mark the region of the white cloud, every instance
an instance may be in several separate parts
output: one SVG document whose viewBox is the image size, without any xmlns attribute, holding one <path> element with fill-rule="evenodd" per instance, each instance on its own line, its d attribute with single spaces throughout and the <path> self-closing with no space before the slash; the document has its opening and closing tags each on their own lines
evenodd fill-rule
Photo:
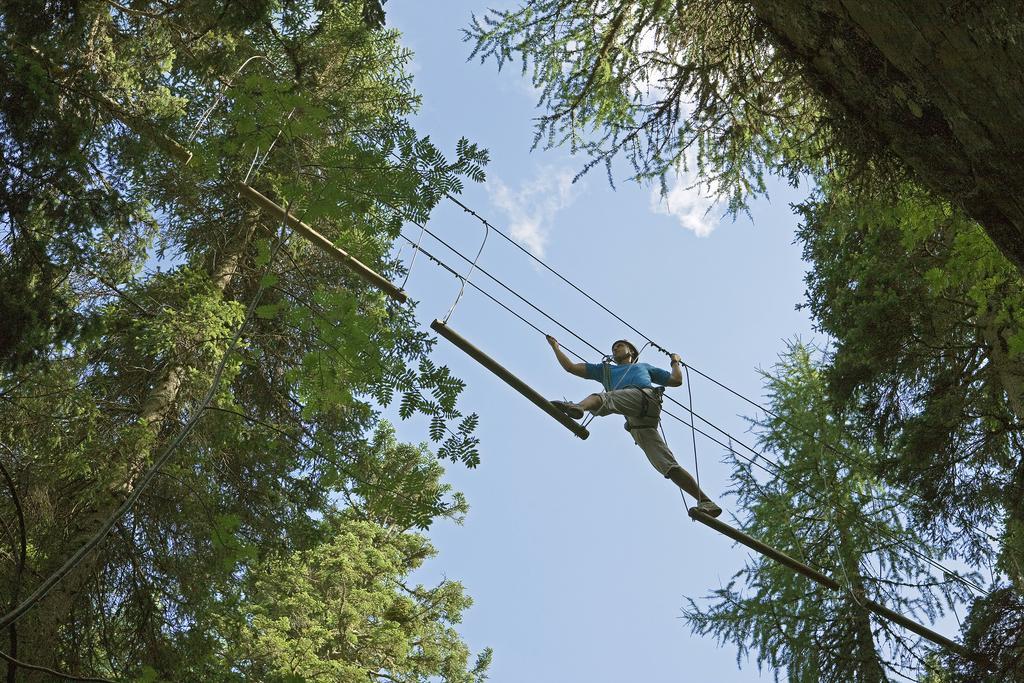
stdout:
<svg viewBox="0 0 1024 683">
<path fill-rule="evenodd" d="M 514 190 L 493 175 L 487 186 L 492 203 L 504 213 L 509 221 L 508 226 L 509 235 L 536 256 L 542 257 L 555 216 L 561 210 L 571 205 L 577 195 L 572 182 L 573 174 L 570 170 L 543 167 L 535 178 L 525 182 Z"/>
<path fill-rule="evenodd" d="M 674 216 L 682 227 L 692 231 L 699 237 L 706 237 L 717 227 L 719 211 L 714 200 L 715 191 L 713 187 L 696 183 L 690 173 L 680 171 L 671 182 L 666 195 L 662 196 L 658 186 L 653 187 L 650 196 L 650 208 L 654 213 Z"/>
</svg>

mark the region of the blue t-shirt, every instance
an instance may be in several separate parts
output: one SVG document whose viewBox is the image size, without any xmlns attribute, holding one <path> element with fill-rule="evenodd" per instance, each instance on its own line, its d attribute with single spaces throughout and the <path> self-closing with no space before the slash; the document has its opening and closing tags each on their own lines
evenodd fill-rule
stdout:
<svg viewBox="0 0 1024 683">
<path fill-rule="evenodd" d="M 607 390 L 620 389 L 631 386 L 648 387 L 654 383 L 666 386 L 671 380 L 671 373 L 663 369 L 644 363 L 622 364 L 609 363 L 610 375 L 610 384 L 604 388 Z M 586 377 L 604 384 L 604 364 L 585 363 Z"/>
</svg>

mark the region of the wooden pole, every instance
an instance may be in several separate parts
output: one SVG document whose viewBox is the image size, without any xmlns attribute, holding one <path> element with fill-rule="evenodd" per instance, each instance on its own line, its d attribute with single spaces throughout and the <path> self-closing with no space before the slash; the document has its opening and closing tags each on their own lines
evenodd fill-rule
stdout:
<svg viewBox="0 0 1024 683">
<path fill-rule="evenodd" d="M 245 183 L 239 182 L 238 187 L 242 196 L 276 219 L 284 218 L 290 227 L 322 250 L 342 263 L 365 281 L 383 291 L 390 297 L 404 304 L 408 299 L 405 292 L 355 258 L 335 245 L 325 237 L 292 215 L 283 208 Z M 163 151 L 183 165 L 187 165 L 193 157 L 193 153 L 179 143 L 153 127 L 149 122 L 134 116 L 125 111 L 114 101 L 104 95 L 100 95 L 99 99 L 111 112 L 134 131 L 153 140 Z"/>
<path fill-rule="evenodd" d="M 405 292 L 356 259 L 309 226 L 290 214 L 286 210 L 245 183 L 239 182 L 238 186 L 241 196 L 254 204 L 275 219 L 284 218 L 290 227 L 334 258 L 340 261 L 363 280 L 383 291 L 390 297 L 402 303 L 406 302 L 408 298 Z M 183 165 L 187 165 L 193 157 L 192 152 L 153 127 L 147 122 L 127 114 L 116 103 L 105 96 L 100 96 L 101 101 L 133 130 L 152 139 L 163 151 Z"/>
<path fill-rule="evenodd" d="M 239 182 L 238 187 L 242 196 L 276 220 L 283 218 L 292 229 L 329 255 L 338 260 L 363 280 L 376 287 L 392 298 L 403 304 L 409 299 L 404 291 L 334 244 L 324 236 L 285 210 L 285 208 L 277 204 L 247 184 Z"/>
<path fill-rule="evenodd" d="M 695 506 L 689 509 L 690 517 L 757 552 L 782 564 L 831 590 L 842 591 L 842 586 L 836 581 L 822 573 L 778 550 L 769 546 L 737 529 L 701 511 Z M 968 659 L 981 660 L 979 656 L 958 643 L 876 602 L 854 594 L 855 601 L 864 608 L 905 628 L 928 640 Z"/>
<path fill-rule="evenodd" d="M 589 432 L 582 426 L 554 406 L 545 398 L 489 356 L 474 346 L 464 338 L 450 328 L 443 321 L 435 320 L 431 324 L 431 328 L 481 364 L 580 438 L 585 439 L 589 436 Z"/>
<path fill-rule="evenodd" d="M 101 94 L 97 97 L 111 113 L 127 126 L 142 137 L 147 137 L 155 142 L 159 148 L 183 165 L 189 164 L 193 157 L 193 153 L 176 141 L 152 125 L 151 122 L 129 113 L 122 108 L 113 100 L 105 95 Z"/>
</svg>

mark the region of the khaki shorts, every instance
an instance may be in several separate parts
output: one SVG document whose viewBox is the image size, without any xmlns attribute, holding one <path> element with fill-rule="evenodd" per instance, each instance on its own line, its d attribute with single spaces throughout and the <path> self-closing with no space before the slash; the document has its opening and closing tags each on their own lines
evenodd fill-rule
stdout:
<svg viewBox="0 0 1024 683">
<path fill-rule="evenodd" d="M 658 430 L 661 410 L 663 387 L 653 388 L 627 387 L 596 394 L 601 400 L 601 404 L 592 414 L 599 416 L 605 416 L 611 414 L 623 414 L 626 418 L 625 427 L 631 434 L 635 442 L 643 451 L 654 468 L 667 478 L 672 470 L 680 467 Z M 645 394 L 647 406 L 646 414 L 642 417 Z"/>
</svg>

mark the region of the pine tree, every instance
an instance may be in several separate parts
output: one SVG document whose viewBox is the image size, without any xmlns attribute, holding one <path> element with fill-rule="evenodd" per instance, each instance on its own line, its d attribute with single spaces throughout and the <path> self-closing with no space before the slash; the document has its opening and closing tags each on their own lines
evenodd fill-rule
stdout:
<svg viewBox="0 0 1024 683">
<path fill-rule="evenodd" d="M 827 187 L 799 208 L 804 221 L 799 233 L 810 268 L 807 277 L 808 306 L 823 331 L 836 340 L 827 375 L 833 401 L 851 408 L 859 432 L 892 445 L 877 470 L 890 481 L 917 494 L 910 506 L 916 524 L 926 535 L 949 547 L 972 566 L 996 567 L 1017 593 L 1024 587 L 1023 490 L 1024 472 L 1020 426 L 1022 405 L 1021 316 L 1024 282 L 976 224 L 957 215 L 950 207 L 911 187 L 898 188 L 899 202 L 888 192 L 870 196 L 844 192 L 840 185 Z M 988 623 L 998 632 L 998 621 L 983 616 L 975 621 L 969 641 L 997 641 L 979 634 L 979 624 Z M 998 609 L 1011 623 L 1022 616 L 1011 616 L 1013 599 Z M 1013 641 L 1001 639 L 1009 649 Z"/>
<path fill-rule="evenodd" d="M 749 461 L 734 457 L 733 491 L 746 515 L 741 517 L 739 529 L 837 580 L 844 590 L 834 593 L 768 558 L 755 557 L 723 588 L 711 592 L 707 607 L 691 600 L 685 615 L 695 632 L 738 645 L 741 657 L 752 652 L 759 666 L 767 666 L 794 681 L 888 681 L 926 673 L 929 662 L 918 639 L 868 612 L 859 601 L 871 599 L 916 619 L 931 620 L 968 598 L 962 585 L 935 573 L 919 556 L 938 558 L 940 553 L 903 515 L 907 497 L 886 486 L 874 473 L 875 463 L 885 449 L 884 444 L 865 445 L 848 423 L 848 416 L 833 413 L 820 360 L 815 361 L 809 348 L 795 342 L 765 378 L 771 414 L 756 422 L 759 449 L 775 455 L 779 466 L 772 476 L 760 476 Z"/>
</svg>

